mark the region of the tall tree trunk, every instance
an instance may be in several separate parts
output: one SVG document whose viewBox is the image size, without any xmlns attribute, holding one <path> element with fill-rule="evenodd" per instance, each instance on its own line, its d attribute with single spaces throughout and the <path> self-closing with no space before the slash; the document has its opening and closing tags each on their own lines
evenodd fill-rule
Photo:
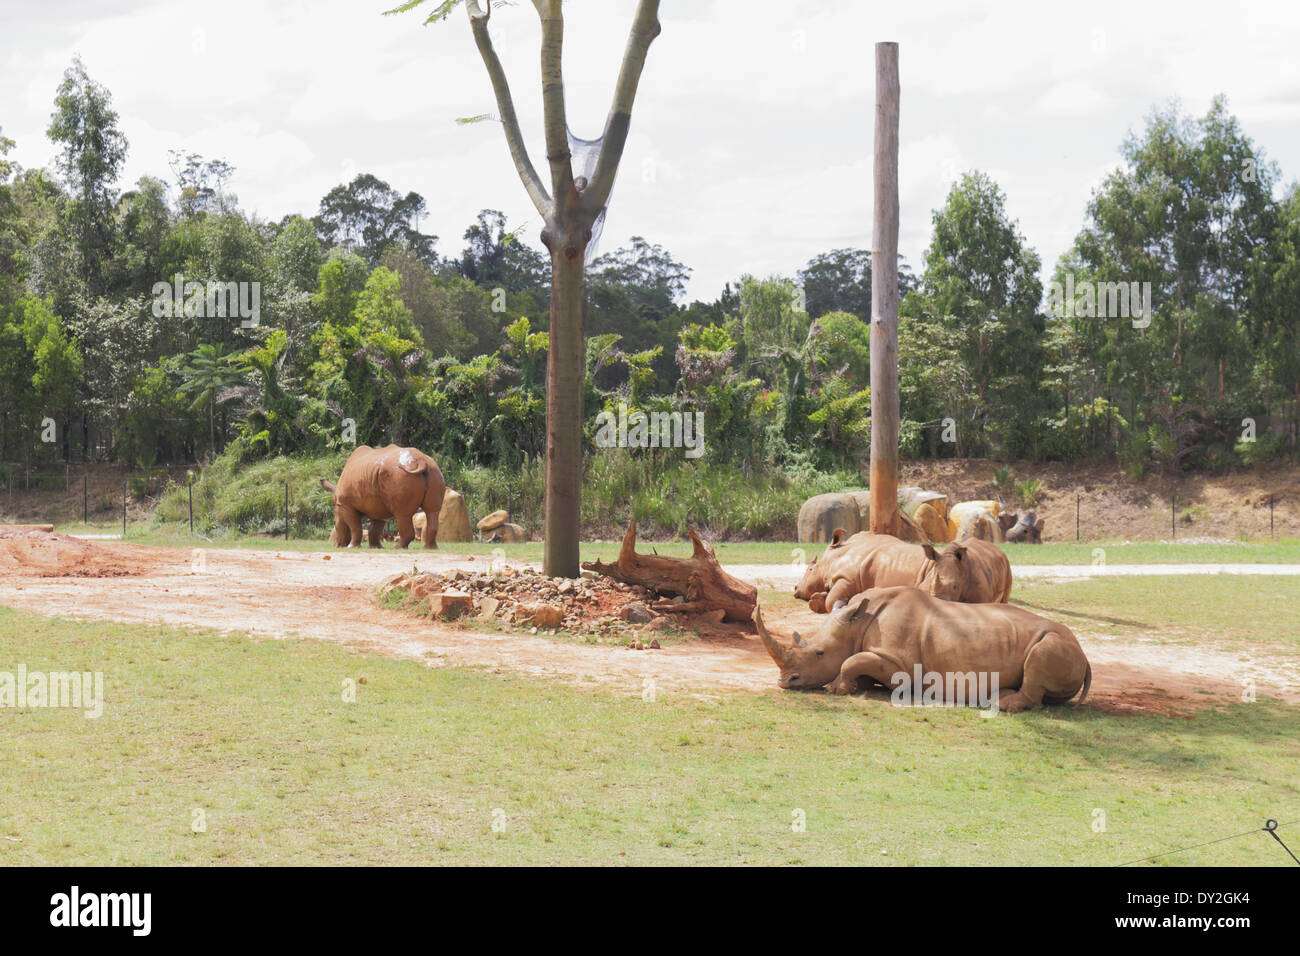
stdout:
<svg viewBox="0 0 1300 956">
<path fill-rule="evenodd" d="M 582 474 L 583 396 L 585 381 L 585 244 L 553 242 L 550 329 L 547 375 L 546 491 L 544 525 L 544 572 L 551 577 L 576 577 L 579 573 L 580 507 Z"/>
<path fill-rule="evenodd" d="M 897 340 L 898 314 L 898 267 L 897 244 L 899 226 L 898 165 L 899 95 L 898 44 L 882 42 L 876 44 L 876 95 L 874 165 L 874 212 L 872 265 L 872 320 L 870 326 L 870 371 L 872 423 L 870 445 L 870 530 L 874 533 L 895 534 L 898 530 L 898 463 L 899 407 Z"/>
<path fill-rule="evenodd" d="M 596 162 L 590 177 L 575 177 L 569 145 L 562 67 L 564 20 L 561 0 L 533 0 L 542 27 L 541 71 L 546 157 L 550 175 L 550 192 L 531 161 L 523 139 L 505 71 L 494 48 L 487 26 L 494 6 L 484 0 L 464 0 L 473 36 L 491 81 L 501 123 L 515 168 L 532 202 L 546 222 L 541 237 L 552 258 L 551 324 L 547 368 L 547 424 L 544 571 L 551 576 L 576 577 L 579 573 L 579 531 L 582 467 L 582 403 L 585 380 L 585 292 L 584 261 L 593 223 L 607 205 L 630 126 L 631 112 L 649 45 L 660 31 L 657 0 L 639 0 L 621 65 Z"/>
</svg>

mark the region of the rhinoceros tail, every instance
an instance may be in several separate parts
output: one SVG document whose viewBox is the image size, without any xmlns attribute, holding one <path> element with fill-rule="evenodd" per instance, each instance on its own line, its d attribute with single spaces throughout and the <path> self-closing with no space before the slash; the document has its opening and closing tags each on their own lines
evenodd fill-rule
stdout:
<svg viewBox="0 0 1300 956">
<path fill-rule="evenodd" d="M 1073 706 L 1078 707 L 1086 700 L 1090 687 L 1092 676 L 1091 666 L 1089 661 L 1086 665 L 1085 677 L 1081 694 Z"/>
<path fill-rule="evenodd" d="M 320 482 L 321 487 L 331 494 L 334 494 L 336 490 L 336 485 L 321 477 Z"/>
<path fill-rule="evenodd" d="M 428 459 L 421 453 L 411 448 L 404 448 L 399 452 L 397 464 L 399 468 L 411 474 L 427 474 L 428 468 Z"/>
</svg>

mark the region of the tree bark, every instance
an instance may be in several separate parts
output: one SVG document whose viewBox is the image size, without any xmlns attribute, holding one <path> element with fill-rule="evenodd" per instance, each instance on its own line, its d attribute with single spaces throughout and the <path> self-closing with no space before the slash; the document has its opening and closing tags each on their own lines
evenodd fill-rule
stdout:
<svg viewBox="0 0 1300 956">
<path fill-rule="evenodd" d="M 550 331 L 547 371 L 547 395 L 546 488 L 544 522 L 544 572 L 551 577 L 576 577 L 579 572 L 579 552 L 581 508 L 583 394 L 585 381 L 585 239 L 580 244 L 553 241 Z"/>
<path fill-rule="evenodd" d="M 583 567 L 624 583 L 646 587 L 667 598 L 681 596 L 686 599 L 683 604 L 661 599 L 652 605 L 655 610 L 680 613 L 723 612 L 723 619 L 739 622 L 750 621 L 757 605 L 757 588 L 724 572 L 711 546 L 704 542 L 693 531 L 687 530 L 694 547 L 692 558 L 679 559 L 635 553 L 636 523 L 631 521 L 625 534 L 618 560 L 611 564 L 598 561 L 586 562 Z"/>
<path fill-rule="evenodd" d="M 505 136 L 517 173 L 545 223 L 541 238 L 551 255 L 552 273 L 550 333 L 547 361 L 547 462 L 543 569 L 550 576 L 576 577 L 579 571 L 580 508 L 582 469 L 583 392 L 585 384 L 585 254 L 594 221 L 606 206 L 626 141 L 634 99 L 650 42 L 659 34 L 658 0 L 639 0 L 605 127 L 604 137 L 591 182 L 574 182 L 569 144 L 562 67 L 564 24 L 561 0 L 532 0 L 542 24 L 541 63 L 544 123 L 551 190 L 550 194 L 527 153 L 505 73 L 487 30 L 493 6 L 490 0 L 465 0 L 473 35 L 491 81 Z"/>
<path fill-rule="evenodd" d="M 874 533 L 896 533 L 899 518 L 897 502 L 899 411 L 897 339 L 898 311 L 898 260 L 897 247 L 899 223 L 898 160 L 899 89 L 897 43 L 876 43 L 876 93 L 872 275 L 872 320 L 870 330 L 871 438 L 870 451 L 870 530 Z"/>
</svg>

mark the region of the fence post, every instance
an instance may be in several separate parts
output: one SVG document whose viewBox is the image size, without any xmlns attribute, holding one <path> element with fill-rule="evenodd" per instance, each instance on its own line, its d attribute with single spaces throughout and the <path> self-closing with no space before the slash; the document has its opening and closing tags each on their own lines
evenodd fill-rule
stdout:
<svg viewBox="0 0 1300 956">
<path fill-rule="evenodd" d="M 1080 506 L 1081 496 L 1076 494 L 1076 542 L 1081 541 L 1080 522 Z"/>
<path fill-rule="evenodd" d="M 1176 540 L 1176 491 L 1171 493 L 1171 534 L 1172 540 Z"/>
<path fill-rule="evenodd" d="M 87 475 L 83 470 L 83 524 L 88 524 L 88 479 Z"/>
<path fill-rule="evenodd" d="M 127 482 L 124 478 L 122 489 L 122 514 L 123 528 L 122 537 L 124 541 L 127 534 Z"/>
<path fill-rule="evenodd" d="M 189 521 L 190 536 L 193 537 L 194 531 L 192 490 L 193 480 L 191 475 L 187 481 Z"/>
<path fill-rule="evenodd" d="M 289 482 L 286 478 L 285 485 L 285 493 L 284 497 L 285 507 L 285 537 L 286 543 L 289 539 Z"/>
<path fill-rule="evenodd" d="M 1275 540 L 1274 517 L 1274 496 L 1270 495 L 1270 499 L 1269 503 L 1270 507 L 1270 537 Z"/>
</svg>

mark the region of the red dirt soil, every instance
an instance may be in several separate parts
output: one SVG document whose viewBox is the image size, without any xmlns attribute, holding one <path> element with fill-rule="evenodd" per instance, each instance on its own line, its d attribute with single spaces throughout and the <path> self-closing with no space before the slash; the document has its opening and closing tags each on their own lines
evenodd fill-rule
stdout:
<svg viewBox="0 0 1300 956">
<path fill-rule="evenodd" d="M 649 680 L 660 690 L 710 696 L 723 692 L 775 693 L 776 669 L 749 625 L 683 622 L 692 639 L 652 651 L 530 634 L 525 631 L 489 632 L 468 624 L 450 624 L 376 606 L 374 587 L 398 571 L 483 570 L 487 558 L 396 550 L 317 553 L 211 549 L 199 551 L 81 540 L 54 533 L 0 530 L 0 605 L 61 617 L 214 628 L 279 639 L 313 638 L 435 664 L 473 665 L 640 694 Z M 1183 715 L 1240 700 L 1243 679 L 1255 680 L 1259 694 L 1300 703 L 1300 668 L 1277 659 L 1255 662 L 1235 651 L 1152 643 L 1078 633 L 1095 673 L 1087 706 L 1107 713 Z M 785 636 L 793 629 L 813 632 L 824 619 L 800 605 L 764 607 L 770 629 Z M 624 624 L 629 636 L 640 629 Z"/>
</svg>

